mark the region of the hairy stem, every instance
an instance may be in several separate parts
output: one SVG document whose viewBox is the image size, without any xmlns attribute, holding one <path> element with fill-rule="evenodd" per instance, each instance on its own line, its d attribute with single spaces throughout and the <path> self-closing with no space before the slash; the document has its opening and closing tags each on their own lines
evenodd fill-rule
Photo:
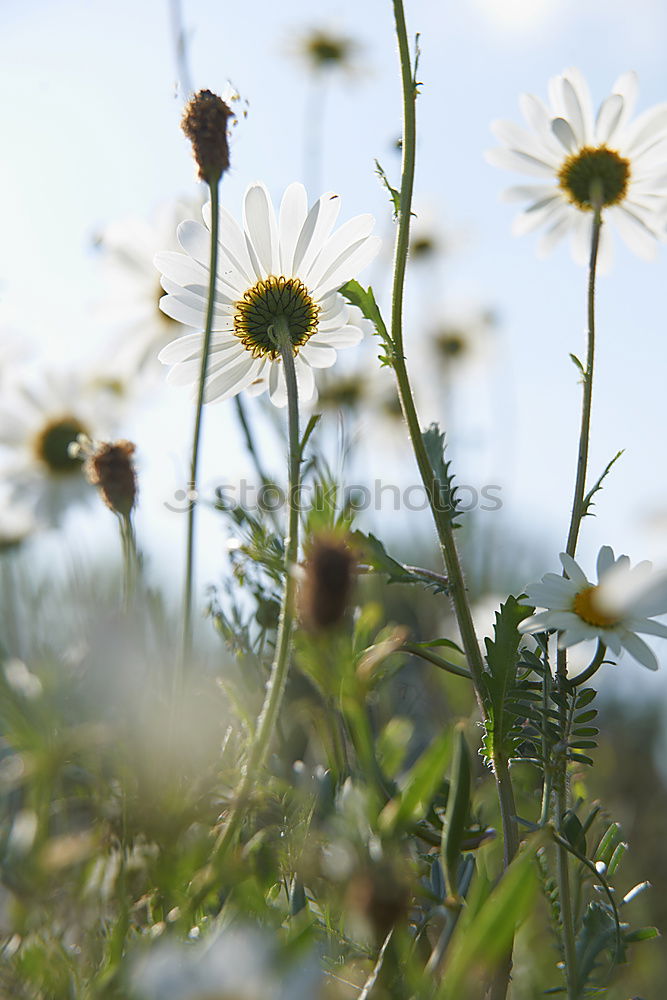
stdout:
<svg viewBox="0 0 667 1000">
<path fill-rule="evenodd" d="M 204 336 L 203 341 L 191 457 L 190 478 L 189 487 L 190 493 L 188 510 L 183 620 L 182 656 L 179 670 L 175 673 L 174 688 L 176 692 L 183 671 L 185 670 L 192 651 L 192 619 L 194 560 L 195 520 L 197 504 L 196 486 L 200 446 L 202 417 L 206 378 L 212 332 L 217 270 L 219 214 L 219 184 L 216 182 L 209 185 L 211 197 L 211 231 L 208 296 Z"/>
<path fill-rule="evenodd" d="M 266 760 L 282 702 L 287 678 L 296 600 L 296 578 L 294 570 L 298 555 L 299 537 L 299 515 L 298 500 L 300 473 L 300 457 L 298 395 L 293 349 L 287 324 L 284 320 L 277 320 L 274 325 L 274 337 L 280 349 L 287 387 L 289 456 L 288 523 L 285 545 L 285 581 L 274 658 L 263 704 L 247 763 L 226 824 L 215 845 L 214 853 L 219 858 L 223 857 L 236 834 L 243 812 L 259 771 Z"/>
<path fill-rule="evenodd" d="M 404 356 L 403 335 L 403 302 L 416 157 L 416 104 L 417 86 L 412 65 L 406 27 L 403 0 L 393 0 L 403 92 L 403 129 L 400 207 L 395 251 L 392 299 L 391 334 L 394 347 L 393 365 L 396 376 L 399 396 L 422 481 L 428 497 L 444 561 L 451 598 L 482 718 L 487 714 L 483 698 L 484 684 L 482 655 L 476 635 L 462 571 L 449 514 L 440 502 L 440 485 L 435 475 L 423 441 Z M 508 865 L 516 851 L 519 840 L 513 791 L 508 767 L 505 763 L 495 772 L 505 838 L 505 858 Z"/>
<path fill-rule="evenodd" d="M 595 287 L 600 234 L 602 222 L 599 193 L 592 191 L 591 201 L 594 206 L 588 280 L 587 305 L 587 359 L 584 373 L 581 421 L 575 487 L 566 551 L 572 558 L 575 554 L 582 520 L 585 514 L 585 495 L 590 432 L 595 346 Z M 562 845 L 557 844 L 557 869 L 568 1000 L 576 1000 L 579 993 L 574 921 L 569 874 L 568 852 Z M 564 837 L 563 822 L 568 806 L 567 771 L 567 758 L 564 751 L 558 764 L 555 782 L 556 790 L 556 826 L 559 833 Z M 566 693 L 569 689 L 567 674 L 567 652 L 559 649 L 557 656 L 557 681 L 561 696 L 560 721 L 563 739 L 568 728 Z"/>
</svg>

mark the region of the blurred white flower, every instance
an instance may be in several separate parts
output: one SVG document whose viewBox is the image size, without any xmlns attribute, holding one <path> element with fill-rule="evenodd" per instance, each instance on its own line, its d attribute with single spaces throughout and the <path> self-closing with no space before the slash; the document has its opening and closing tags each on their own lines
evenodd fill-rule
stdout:
<svg viewBox="0 0 667 1000">
<path fill-rule="evenodd" d="M 95 493 L 83 475 L 81 459 L 71 455 L 69 446 L 75 443 L 80 434 L 105 439 L 112 433 L 118 416 L 117 405 L 107 392 L 92 385 L 80 373 L 43 371 L 37 375 L 20 371 L 8 382 L 0 402 L 0 485 L 10 493 L 11 502 L 21 508 L 27 508 L 47 524 L 57 524 L 65 510 L 75 501 Z"/>
<path fill-rule="evenodd" d="M 202 939 L 190 943 L 162 942 L 153 948 L 136 963 L 131 980 L 135 1000 L 250 1000 L 314 1000 L 320 993 L 321 974 L 318 963 L 313 956 L 288 965 L 282 960 L 275 943 L 265 934 L 255 929 L 230 927 Z"/>
<path fill-rule="evenodd" d="M 349 305 L 337 290 L 373 259 L 379 247 L 379 239 L 371 234 L 375 219 L 369 215 L 355 216 L 331 235 L 340 209 L 340 196 L 326 193 L 308 210 L 306 190 L 300 183 L 290 184 L 282 199 L 278 220 L 264 184 L 252 184 L 245 194 L 243 231 L 222 207 L 220 211 L 219 263 L 211 345 L 205 392 L 205 402 L 225 400 L 246 389 L 254 396 L 268 390 L 274 405 L 285 406 L 287 398 L 281 355 L 271 333 L 277 319 L 286 319 L 293 347 L 300 400 L 311 400 L 315 392 L 313 369 L 327 368 L 335 363 L 337 349 L 356 345 L 362 339 L 364 322 L 359 311 Z M 208 203 L 203 210 L 205 226 L 191 220 L 180 224 L 177 237 L 184 253 L 160 252 L 154 261 L 163 275 L 162 283 L 167 294 L 159 303 L 166 314 L 183 323 L 204 330 L 209 279 L 210 207 Z M 158 358 L 171 367 L 167 380 L 174 385 L 198 385 L 203 337 L 200 331 L 178 338 L 162 350 Z"/>
<path fill-rule="evenodd" d="M 107 378 L 118 381 L 131 380 L 139 373 L 150 374 L 152 368 L 154 375 L 161 370 L 156 360 L 159 350 L 174 337 L 178 329 L 178 323 L 159 308 L 159 299 L 164 294 L 152 260 L 160 249 L 178 249 L 176 234 L 178 225 L 199 211 L 201 203 L 197 198 L 179 200 L 161 205 L 150 218 L 130 217 L 110 224 L 98 237 L 97 244 L 101 252 L 104 271 L 108 286 L 108 296 L 99 306 L 100 321 L 109 332 L 109 338 L 102 361 Z"/>
<path fill-rule="evenodd" d="M 495 321 L 494 313 L 475 302 L 461 303 L 443 309 L 441 315 L 431 327 L 430 340 L 432 359 L 447 369 L 455 367 L 463 367 L 488 358 Z"/>
<path fill-rule="evenodd" d="M 38 524 L 32 511 L 27 507 L 15 502 L 6 484 L 0 483 L 0 554 L 8 549 L 15 548 L 28 538 L 37 529 Z"/>
<path fill-rule="evenodd" d="M 658 669 L 658 663 L 654 653 L 637 632 L 667 638 L 667 626 L 652 620 L 654 616 L 667 613 L 667 574 L 652 574 L 650 562 L 642 562 L 631 568 L 628 556 L 615 557 L 610 546 L 602 546 L 597 561 L 598 584 L 589 581 L 576 561 L 564 552 L 559 556 L 567 576 L 547 573 L 541 581 L 526 588 L 529 603 L 546 610 L 524 620 L 519 627 L 520 632 L 532 634 L 552 629 L 559 630 L 558 646 L 564 648 L 592 639 L 598 639 L 618 657 L 624 649 L 641 664 L 652 670 Z"/>
<path fill-rule="evenodd" d="M 667 103 L 657 105 L 631 121 L 638 93 L 637 77 L 633 71 L 620 76 L 594 116 L 589 87 L 579 70 L 572 67 L 549 82 L 549 106 L 533 95 L 523 94 L 519 103 L 530 130 L 506 121 L 494 122 L 492 131 L 505 147 L 487 152 L 488 161 L 498 166 L 538 177 L 542 183 L 510 188 L 506 198 L 530 203 L 514 223 L 514 234 L 524 234 L 545 225 L 546 231 L 539 245 L 539 253 L 546 254 L 562 238 L 571 233 L 573 257 L 584 265 L 590 255 L 593 189 L 597 187 L 604 221 L 613 224 L 632 251 L 647 259 L 654 257 L 657 240 L 664 238 L 667 206 Z M 600 263 L 608 266 L 611 249 L 608 225 L 601 230 Z"/>
</svg>

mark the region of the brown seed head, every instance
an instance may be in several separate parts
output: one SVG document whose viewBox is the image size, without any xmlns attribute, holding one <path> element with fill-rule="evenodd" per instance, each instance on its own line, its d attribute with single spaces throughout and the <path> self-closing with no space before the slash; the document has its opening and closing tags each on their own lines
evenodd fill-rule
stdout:
<svg viewBox="0 0 667 1000">
<path fill-rule="evenodd" d="M 305 575 L 300 594 L 301 614 L 304 624 L 313 631 L 321 631 L 337 625 L 344 616 L 351 593 L 354 579 L 355 556 L 344 540 L 334 535 L 321 535 L 314 540 L 307 557 L 305 567 Z"/>
<path fill-rule="evenodd" d="M 185 108 L 181 123 L 182 130 L 192 143 L 194 158 L 198 166 L 199 178 L 210 184 L 216 183 L 229 167 L 228 120 L 235 115 L 221 98 L 208 90 L 201 90 L 191 98 Z"/>
<path fill-rule="evenodd" d="M 114 512 L 124 517 L 128 517 L 135 506 L 137 494 L 137 482 L 133 459 L 136 445 L 126 440 L 120 440 L 113 443 L 102 443 L 87 457 L 84 467 L 84 471 L 90 483 L 97 486 L 106 505 Z"/>
</svg>

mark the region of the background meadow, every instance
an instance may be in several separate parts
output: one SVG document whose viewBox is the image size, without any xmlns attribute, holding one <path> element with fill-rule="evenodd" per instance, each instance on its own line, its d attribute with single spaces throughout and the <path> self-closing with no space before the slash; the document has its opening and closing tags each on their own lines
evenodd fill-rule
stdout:
<svg viewBox="0 0 667 1000">
<path fill-rule="evenodd" d="M 229 81 L 240 94 L 230 167 L 221 184 L 221 203 L 237 217 L 247 184 L 262 178 L 276 200 L 293 179 L 303 180 L 312 199 L 330 188 L 343 196 L 343 218 L 371 211 L 384 248 L 362 278 L 388 310 L 394 227 L 387 193 L 376 173 L 376 159 L 394 184 L 399 178 L 400 92 L 390 5 L 382 0 L 233 4 L 222 2 L 5 0 L 0 15 L 1 132 L 0 183 L 4 239 L 0 240 L 0 389 L 4 392 L 19 365 L 46 372 L 69 367 L 110 380 L 123 379 L 135 329 L 168 323 L 157 309 L 159 286 L 151 255 L 166 248 L 178 202 L 193 219 L 204 196 L 179 125 L 184 98 L 184 81 L 222 93 Z M 584 352 L 585 275 L 562 244 L 545 263 L 534 254 L 535 238 L 510 236 L 514 208 L 499 197 L 510 179 L 486 164 L 483 153 L 496 143 L 488 128 L 493 118 L 518 118 L 518 93 L 545 94 L 547 79 L 571 64 L 582 68 L 598 101 L 622 70 L 638 70 L 641 109 L 666 99 L 667 9 L 657 0 L 578 4 L 571 0 L 471 0 L 463 5 L 411 0 L 407 17 L 421 37 L 417 175 L 406 303 L 406 344 L 421 423 L 437 421 L 446 429 L 457 480 L 477 491 L 492 486 L 501 509 L 475 510 L 464 533 L 464 556 L 479 632 L 489 634 L 498 601 L 556 566 L 569 515 L 580 389 L 568 352 Z M 598 282 L 598 367 L 593 409 L 590 473 L 595 478 L 618 451 L 624 449 L 582 530 L 578 561 L 590 568 L 601 545 L 667 565 L 667 465 L 663 462 L 666 250 L 648 265 L 617 240 L 613 271 Z M 666 671 L 653 675 L 627 657 L 600 676 L 602 733 L 586 796 L 602 799 L 630 842 L 628 885 L 649 878 L 656 888 L 642 898 L 644 922 L 667 929 L 663 892 L 667 870 L 660 837 L 667 815 L 665 748 Z M 117 434 L 136 441 L 140 496 L 135 522 L 147 582 L 163 595 L 165 622 L 179 606 L 185 524 L 183 506 L 192 418 L 191 393 L 165 385 L 163 368 L 154 360 L 114 403 Z M 5 575 L 3 612 L 38 637 L 58 634 L 59 649 L 75 645 L 66 622 L 94 612 L 84 597 L 92 579 L 96 594 L 112 593 L 121 570 L 116 524 L 91 490 L 88 502 L 71 505 L 59 528 L 36 532 L 11 558 L 12 579 Z M 396 408 L 392 379 L 376 362 L 377 343 L 369 337 L 321 379 L 320 459 L 346 484 L 412 486 L 419 481 Z M 255 477 L 230 401 L 206 408 L 201 479 L 204 495 Z M 390 501 L 360 512 L 356 526 L 381 535 L 392 553 L 410 562 L 438 567 L 429 511 L 394 510 Z M 200 610 L 231 587 L 238 530 L 215 510 L 202 508 L 198 530 L 197 587 Z M 434 597 L 420 602 L 399 585 L 382 596 L 388 616 L 421 636 L 452 625 Z M 432 721 L 434 689 L 424 673 L 410 664 L 398 673 L 386 711 Z M 283 469 L 283 417 L 260 399 L 247 401 L 264 469 L 277 478 Z M 638 952 L 626 989 L 656 997 L 667 968 L 661 941 Z M 350 41 L 349 58 L 341 65 L 314 71 L 304 44 L 318 30 Z M 109 631 L 99 637 L 105 653 L 85 699 L 110 696 L 104 666 L 129 639 Z M 232 659 L 209 620 L 198 622 L 198 640 L 207 665 Z M 437 694 L 449 719 L 467 715 L 473 703 L 450 679 Z M 35 602 L 15 619 L 9 595 Z M 123 247 L 135 247 L 137 266 L 122 259 Z M 177 58 L 179 23 L 186 51 Z"/>
</svg>

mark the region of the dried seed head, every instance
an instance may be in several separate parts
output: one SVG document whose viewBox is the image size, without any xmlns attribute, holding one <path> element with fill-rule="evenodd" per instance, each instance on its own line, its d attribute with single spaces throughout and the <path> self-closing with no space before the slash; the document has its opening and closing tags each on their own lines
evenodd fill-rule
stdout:
<svg viewBox="0 0 667 1000">
<path fill-rule="evenodd" d="M 84 472 L 89 482 L 97 486 L 106 505 L 114 512 L 124 517 L 128 517 L 135 506 L 137 494 L 137 482 L 133 459 L 136 445 L 126 440 L 120 440 L 113 443 L 100 443 L 87 456 L 84 467 Z"/>
<path fill-rule="evenodd" d="M 343 539 L 334 535 L 320 535 L 314 541 L 307 555 L 305 567 L 305 574 L 300 593 L 301 616 L 305 626 L 314 631 L 321 631 L 337 625 L 344 616 L 351 593 L 354 579 L 355 557 L 352 551 Z"/>
<path fill-rule="evenodd" d="M 194 157 L 199 169 L 199 178 L 210 184 L 216 183 L 229 167 L 228 120 L 235 115 L 228 106 L 220 97 L 208 90 L 201 90 L 191 98 L 186 106 L 181 123 L 182 130 L 192 144 Z"/>
</svg>

